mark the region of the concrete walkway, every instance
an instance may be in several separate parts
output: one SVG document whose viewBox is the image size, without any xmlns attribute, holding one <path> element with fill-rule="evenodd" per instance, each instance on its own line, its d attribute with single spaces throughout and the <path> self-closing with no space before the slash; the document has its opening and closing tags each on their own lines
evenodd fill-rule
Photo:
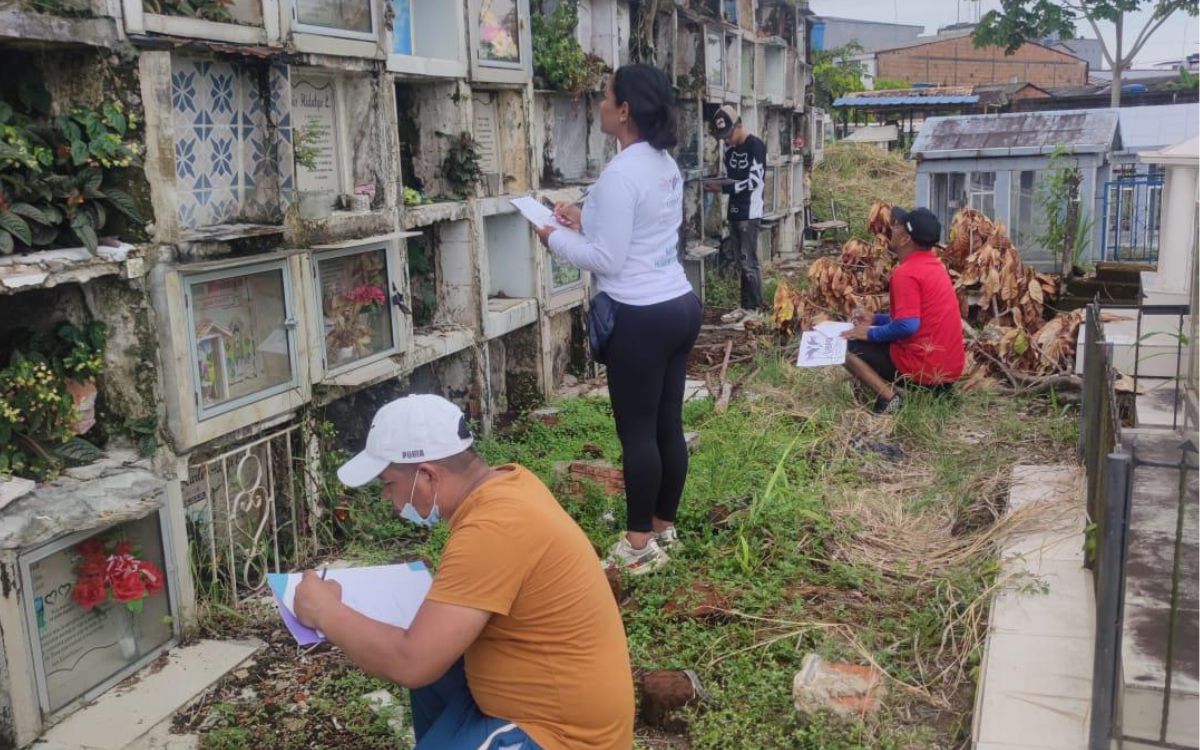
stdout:
<svg viewBox="0 0 1200 750">
<path fill-rule="evenodd" d="M 1038 505 L 1038 523 L 1007 543 L 1001 554 L 1006 588 L 994 598 L 976 701 L 972 744 L 978 750 L 1055 749 L 1086 749 L 1090 714 L 1095 627 L 1095 605 L 1090 572 L 1083 568 L 1085 513 L 1081 471 L 1077 466 L 1014 466 L 1008 511 L 1010 515 Z"/>
<path fill-rule="evenodd" d="M 262 641 L 224 641 L 204 640 L 170 652 L 164 665 L 147 667 L 125 683 L 107 692 L 92 704 L 74 713 L 48 731 L 31 748 L 37 750 L 181 750 L 197 746 L 194 738 L 169 735 L 169 723 L 176 712 L 204 693 L 224 675 L 249 659 L 263 647 Z"/>
</svg>

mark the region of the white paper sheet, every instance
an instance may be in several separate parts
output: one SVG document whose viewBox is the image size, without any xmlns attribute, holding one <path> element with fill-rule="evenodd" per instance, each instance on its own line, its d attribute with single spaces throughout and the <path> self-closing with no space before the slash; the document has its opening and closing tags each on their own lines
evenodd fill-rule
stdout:
<svg viewBox="0 0 1200 750">
<path fill-rule="evenodd" d="M 526 219 L 539 228 L 547 226 L 562 227 L 553 215 L 553 211 L 537 200 L 529 196 L 523 196 L 509 200 Z"/>
<path fill-rule="evenodd" d="M 370 618 L 399 627 L 409 627 L 432 584 L 432 575 L 421 562 L 403 564 L 337 569 L 328 569 L 325 579 L 339 582 L 342 588 L 342 602 L 347 606 Z M 301 573 L 272 574 L 270 584 L 284 608 L 293 614 L 296 591 L 302 577 Z"/>
<path fill-rule="evenodd" d="M 797 363 L 798 367 L 817 367 L 843 365 L 845 361 L 848 341 L 840 335 L 854 327 L 852 323 L 829 321 L 815 325 L 813 330 L 802 333 Z"/>
</svg>

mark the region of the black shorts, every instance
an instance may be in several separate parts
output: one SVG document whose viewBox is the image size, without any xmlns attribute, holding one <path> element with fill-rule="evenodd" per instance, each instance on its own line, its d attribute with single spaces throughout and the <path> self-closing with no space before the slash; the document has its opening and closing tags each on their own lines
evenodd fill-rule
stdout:
<svg viewBox="0 0 1200 750">
<path fill-rule="evenodd" d="M 848 343 L 848 351 L 858 357 L 871 367 L 880 377 L 889 382 L 893 382 L 897 380 L 900 374 L 890 358 L 890 344 L 886 343 L 853 340 Z"/>
</svg>

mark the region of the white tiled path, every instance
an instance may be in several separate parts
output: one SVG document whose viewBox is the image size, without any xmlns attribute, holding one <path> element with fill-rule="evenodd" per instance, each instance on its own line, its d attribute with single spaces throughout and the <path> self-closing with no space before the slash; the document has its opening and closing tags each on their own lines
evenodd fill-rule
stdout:
<svg viewBox="0 0 1200 750">
<path fill-rule="evenodd" d="M 1013 513 L 1030 504 L 1052 504 L 1055 510 L 1041 527 L 1008 544 L 1002 553 L 1005 576 L 1011 576 L 1012 586 L 996 596 L 991 611 L 988 637 L 976 699 L 973 736 L 975 750 L 1047 749 L 1052 750 L 1081 750 L 1087 747 L 1094 647 L 1095 606 L 1090 572 L 1083 568 L 1085 512 L 1078 467 L 1014 466 L 1008 513 Z"/>
</svg>

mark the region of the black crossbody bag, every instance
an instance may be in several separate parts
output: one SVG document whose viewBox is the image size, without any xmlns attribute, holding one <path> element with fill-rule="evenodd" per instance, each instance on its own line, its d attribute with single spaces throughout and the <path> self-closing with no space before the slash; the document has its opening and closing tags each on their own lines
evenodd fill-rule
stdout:
<svg viewBox="0 0 1200 750">
<path fill-rule="evenodd" d="M 606 349 L 616 323 L 616 317 L 620 304 L 614 300 L 606 293 L 600 292 L 592 299 L 588 314 L 588 328 L 589 344 L 593 361 L 606 365 Z"/>
</svg>

